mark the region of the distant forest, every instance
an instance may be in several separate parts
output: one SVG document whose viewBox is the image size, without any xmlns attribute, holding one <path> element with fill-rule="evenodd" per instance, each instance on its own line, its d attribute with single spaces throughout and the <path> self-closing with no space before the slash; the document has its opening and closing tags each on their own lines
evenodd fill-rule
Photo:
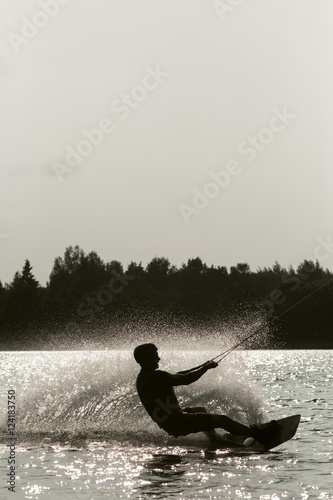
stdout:
<svg viewBox="0 0 333 500">
<path fill-rule="evenodd" d="M 36 279 L 30 261 L 26 259 L 22 271 L 16 272 L 10 284 L 0 284 L 0 338 L 2 350 L 84 348 L 88 346 L 98 348 L 121 344 L 125 339 L 139 339 L 140 332 L 151 330 L 152 341 L 165 333 L 166 324 L 169 330 L 180 328 L 204 332 L 206 327 L 215 329 L 236 322 L 239 317 L 250 325 L 264 322 L 279 346 L 287 348 L 333 348 L 333 273 L 321 266 L 318 261 L 305 260 L 296 267 L 283 268 L 277 261 L 271 268 L 260 268 L 254 272 L 247 263 L 238 263 L 229 269 L 223 266 L 208 266 L 198 257 L 189 260 L 179 268 L 175 267 L 164 257 L 154 257 L 145 268 L 139 263 L 131 262 L 125 270 L 119 261 L 104 262 L 95 252 L 85 253 L 79 246 L 66 248 L 64 257 L 56 257 L 46 287 L 42 287 Z M 266 347 L 254 342 L 254 348 Z"/>
</svg>

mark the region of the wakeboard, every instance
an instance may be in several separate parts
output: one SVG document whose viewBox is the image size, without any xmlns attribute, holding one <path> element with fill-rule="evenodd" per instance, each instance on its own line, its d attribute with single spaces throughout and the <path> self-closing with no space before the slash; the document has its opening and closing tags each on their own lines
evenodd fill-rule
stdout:
<svg viewBox="0 0 333 500">
<path fill-rule="evenodd" d="M 222 436 L 218 434 L 211 440 L 211 444 L 215 449 L 222 448 L 235 447 L 250 451 L 257 451 L 261 452 L 268 451 L 278 446 L 291 439 L 295 435 L 300 421 L 301 415 L 298 414 L 276 420 L 277 426 L 277 430 L 266 441 L 265 445 L 252 438 L 246 438 L 243 436 L 238 436 L 229 434 Z"/>
</svg>

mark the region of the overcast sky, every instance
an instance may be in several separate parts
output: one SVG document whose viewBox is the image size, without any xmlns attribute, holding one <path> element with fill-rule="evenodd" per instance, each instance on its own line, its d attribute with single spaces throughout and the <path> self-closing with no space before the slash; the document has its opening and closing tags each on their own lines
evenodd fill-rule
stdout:
<svg viewBox="0 0 333 500">
<path fill-rule="evenodd" d="M 10 283 L 15 272 L 23 267 L 26 257 L 31 261 L 36 278 L 45 285 L 56 256 L 62 255 L 68 245 L 78 245 L 86 252 L 94 250 L 105 260 L 119 259 L 125 266 L 132 260 L 146 265 L 154 256 L 164 256 L 177 266 L 199 255 L 208 264 L 232 266 L 239 262 L 248 262 L 252 270 L 274 264 L 275 259 L 285 266 L 321 256 L 323 267 L 333 269 L 333 251 L 317 249 L 333 235 L 332 150 L 333 72 L 332 68 L 333 4 L 330 0 L 249 0 L 243 1 L 182 0 L 18 0 L 11 2 L 1 0 L 0 75 L 1 82 L 0 165 L 0 281 Z"/>
</svg>

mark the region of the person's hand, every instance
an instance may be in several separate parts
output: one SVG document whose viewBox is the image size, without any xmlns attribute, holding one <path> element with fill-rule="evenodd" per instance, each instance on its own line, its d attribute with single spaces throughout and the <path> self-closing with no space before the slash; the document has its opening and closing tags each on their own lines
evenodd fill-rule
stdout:
<svg viewBox="0 0 333 500">
<path fill-rule="evenodd" d="M 218 365 L 219 364 L 214 361 L 209 361 L 207 362 L 206 362 L 204 366 L 208 369 L 216 368 Z"/>
</svg>

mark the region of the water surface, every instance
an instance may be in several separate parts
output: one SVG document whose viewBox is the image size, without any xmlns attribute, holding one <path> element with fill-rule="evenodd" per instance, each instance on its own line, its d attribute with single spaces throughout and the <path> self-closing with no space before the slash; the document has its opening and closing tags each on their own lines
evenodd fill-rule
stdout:
<svg viewBox="0 0 333 500">
<path fill-rule="evenodd" d="M 1 455 L 0 498 L 34 499 L 53 498 L 96 500 L 102 498 L 163 499 L 258 499 L 263 500 L 292 499 L 333 499 L 333 467 L 332 418 L 333 414 L 332 351 L 241 351 L 231 354 L 216 370 L 211 370 L 193 385 L 176 389 L 183 405 L 205 405 L 209 411 L 224 413 L 247 424 L 302 413 L 300 427 L 294 439 L 267 453 L 246 452 L 235 449 L 210 450 L 203 433 L 178 439 L 170 438 L 151 421 L 138 401 L 134 386 L 138 367 L 133 360 L 131 351 L 46 352 L 1 353 Z M 6 480 L 9 436 L 6 424 L 7 392 L 10 388 L 16 390 L 16 495 L 7 490 Z M 161 368 L 174 371 L 196 366 L 217 352 L 161 351 Z"/>
</svg>

